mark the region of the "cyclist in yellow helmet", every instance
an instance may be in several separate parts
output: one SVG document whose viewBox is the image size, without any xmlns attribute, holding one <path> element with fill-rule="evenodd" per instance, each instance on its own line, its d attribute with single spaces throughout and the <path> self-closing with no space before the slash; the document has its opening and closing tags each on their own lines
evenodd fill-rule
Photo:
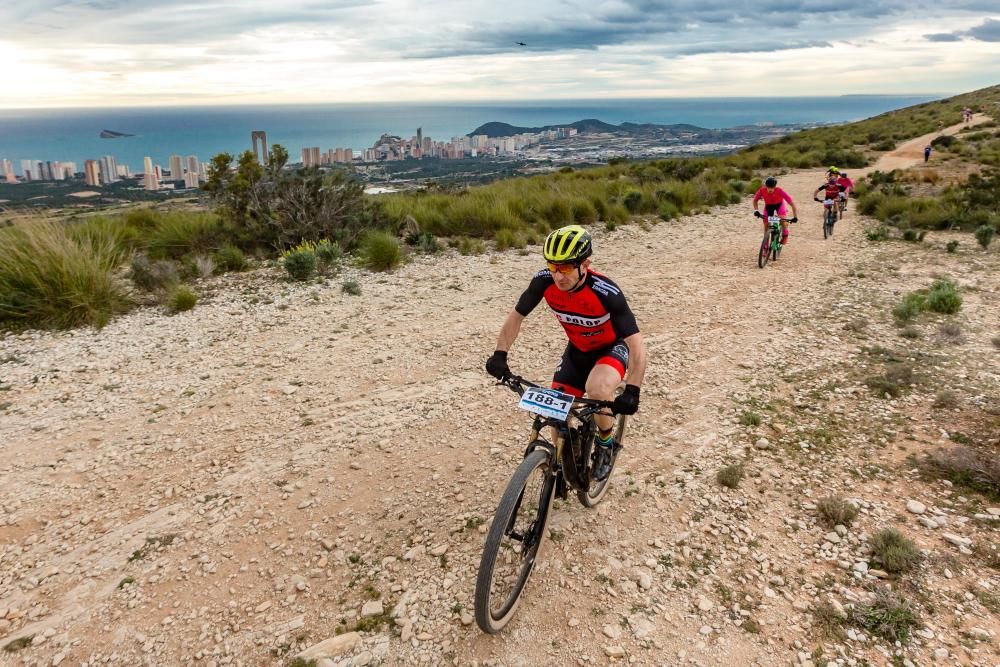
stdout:
<svg viewBox="0 0 1000 667">
<path fill-rule="evenodd" d="M 646 367 L 646 348 L 634 316 L 620 288 L 612 280 L 590 268 L 593 243 L 590 233 L 578 225 L 569 225 L 553 231 L 544 242 L 543 253 L 547 266 L 535 275 L 504 322 L 497 340 L 495 351 L 486 364 L 486 371 L 501 380 L 511 374 L 507 359 L 509 350 L 518 336 L 523 320 L 544 299 L 565 331 L 569 341 L 553 377 L 552 387 L 569 394 L 611 401 L 618 384 L 628 376 L 624 392 L 614 400 L 614 413 L 632 415 L 638 410 L 640 389 Z M 595 418 L 599 431 L 596 439 L 594 472 L 599 481 L 610 473 L 613 447 L 621 447 L 612 438 L 614 419 L 611 415 L 597 414 Z"/>
</svg>

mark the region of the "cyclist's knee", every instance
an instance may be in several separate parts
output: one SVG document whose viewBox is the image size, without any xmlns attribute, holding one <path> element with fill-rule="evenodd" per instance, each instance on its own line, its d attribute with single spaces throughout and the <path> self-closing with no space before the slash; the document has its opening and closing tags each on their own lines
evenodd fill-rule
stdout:
<svg viewBox="0 0 1000 667">
<path fill-rule="evenodd" d="M 610 400 L 614 397 L 614 392 L 621 380 L 618 370 L 606 364 L 598 364 L 591 372 L 587 381 L 586 391 L 588 396 L 597 400 Z"/>
</svg>

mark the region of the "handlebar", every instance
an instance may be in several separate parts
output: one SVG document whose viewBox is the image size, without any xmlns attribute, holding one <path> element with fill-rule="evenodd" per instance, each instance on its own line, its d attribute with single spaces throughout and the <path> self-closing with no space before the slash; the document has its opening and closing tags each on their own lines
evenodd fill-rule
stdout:
<svg viewBox="0 0 1000 667">
<path fill-rule="evenodd" d="M 590 408 L 582 411 L 576 416 L 581 417 L 598 412 L 603 409 L 613 409 L 613 401 L 605 401 L 580 397 L 574 397 L 574 409 L 577 406 Z M 516 375 L 508 375 L 497 383 L 510 389 L 519 395 L 523 394 L 526 387 L 544 388 L 542 386 Z"/>
<path fill-rule="evenodd" d="M 799 219 L 795 218 L 791 218 L 779 217 L 780 222 L 797 223 Z M 761 214 L 760 211 L 754 211 L 755 217 L 760 218 L 767 220 L 768 216 Z"/>
</svg>

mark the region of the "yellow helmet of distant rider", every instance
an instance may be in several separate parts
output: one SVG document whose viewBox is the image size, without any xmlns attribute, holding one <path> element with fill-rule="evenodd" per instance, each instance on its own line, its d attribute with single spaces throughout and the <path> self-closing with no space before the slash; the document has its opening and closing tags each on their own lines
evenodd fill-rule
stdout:
<svg viewBox="0 0 1000 667">
<path fill-rule="evenodd" d="M 555 230 L 549 234 L 543 245 L 543 254 L 546 261 L 561 264 L 570 263 L 579 264 L 589 257 L 593 251 L 591 234 L 580 225 L 568 225 Z"/>
</svg>

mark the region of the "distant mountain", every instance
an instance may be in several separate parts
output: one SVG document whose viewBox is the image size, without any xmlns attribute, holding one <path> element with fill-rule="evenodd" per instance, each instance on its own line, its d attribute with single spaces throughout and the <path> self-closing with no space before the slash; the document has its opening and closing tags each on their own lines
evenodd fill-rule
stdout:
<svg viewBox="0 0 1000 667">
<path fill-rule="evenodd" d="M 649 124 L 639 124 L 627 122 L 620 125 L 614 125 L 595 119 L 585 119 L 568 124 L 552 125 L 540 127 L 520 127 L 500 122 L 490 122 L 483 125 L 470 132 L 468 136 L 477 135 L 486 135 L 492 138 L 509 136 L 525 133 L 536 133 L 568 127 L 575 128 L 580 134 L 589 133 L 605 133 L 629 135 L 669 134 L 673 135 L 711 132 L 703 128 L 686 124 L 663 125 Z"/>
<path fill-rule="evenodd" d="M 118 132 L 105 129 L 100 132 L 100 138 L 114 138 L 131 137 L 136 135 L 131 134 Z"/>
</svg>

